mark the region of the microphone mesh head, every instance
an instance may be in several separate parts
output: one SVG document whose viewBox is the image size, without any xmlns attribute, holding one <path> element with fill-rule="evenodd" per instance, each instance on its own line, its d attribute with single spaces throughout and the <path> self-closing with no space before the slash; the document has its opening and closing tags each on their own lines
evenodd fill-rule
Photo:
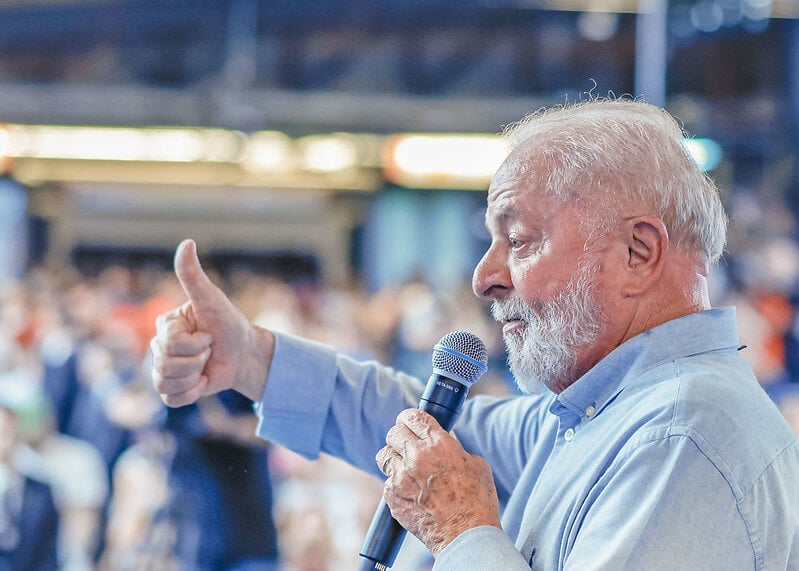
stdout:
<svg viewBox="0 0 799 571">
<path fill-rule="evenodd" d="M 487 353 L 484 343 L 474 334 L 464 331 L 454 331 L 445 335 L 434 348 L 432 358 L 434 372 L 460 382 L 470 388 L 487 370 Z"/>
</svg>

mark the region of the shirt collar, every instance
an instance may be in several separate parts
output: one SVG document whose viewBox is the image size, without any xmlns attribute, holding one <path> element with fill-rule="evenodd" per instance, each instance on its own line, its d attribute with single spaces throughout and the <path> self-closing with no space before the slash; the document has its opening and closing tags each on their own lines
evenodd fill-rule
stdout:
<svg viewBox="0 0 799 571">
<path fill-rule="evenodd" d="M 642 373 L 661 364 L 682 358 L 722 349 L 737 348 L 739 344 L 737 330 L 735 308 L 727 307 L 699 312 L 670 321 L 643 332 L 620 345 L 600 361 L 585 374 L 557 396 L 553 404 L 558 403 L 581 416 L 592 416 L 602 410 L 613 398 Z"/>
</svg>

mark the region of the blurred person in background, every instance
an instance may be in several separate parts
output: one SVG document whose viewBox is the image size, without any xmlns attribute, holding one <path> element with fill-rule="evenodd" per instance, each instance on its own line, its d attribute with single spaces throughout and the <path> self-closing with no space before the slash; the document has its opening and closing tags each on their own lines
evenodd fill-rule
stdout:
<svg viewBox="0 0 799 571">
<path fill-rule="evenodd" d="M 275 571 L 279 569 L 276 530 L 272 515 L 272 492 L 267 460 L 267 444 L 255 437 L 256 418 L 250 400 L 232 390 L 198 400 L 194 405 L 168 411 L 164 429 L 174 440 L 174 455 L 169 466 L 168 477 L 170 496 L 168 507 L 170 520 L 175 524 L 176 533 L 175 556 L 181 568 L 202 571 Z"/>
<path fill-rule="evenodd" d="M 59 568 L 58 556 L 59 514 L 54 502 L 52 489 L 49 483 L 38 474 L 30 474 L 18 461 L 19 453 L 26 448 L 20 434 L 20 413 L 24 414 L 30 400 L 28 388 L 3 382 L 0 386 L 0 571 L 54 571 Z"/>
<path fill-rule="evenodd" d="M 534 114 L 507 132 L 512 149 L 489 188 L 486 222 L 493 241 L 474 272 L 474 293 L 491 302 L 493 315 L 502 325 L 512 373 L 526 396 L 505 398 L 477 397 L 468 400 L 452 437 L 415 406 L 424 386 L 419 381 L 373 363 L 358 363 L 329 348 L 253 326 L 203 273 L 192 241 L 183 242 L 174 264 L 190 302 L 158 319 L 158 332 L 151 345 L 154 356 L 153 381 L 167 406 L 178 407 L 230 387 L 256 401 L 261 420 L 257 433 L 313 458 L 321 451 L 337 454 L 362 469 L 387 476 L 384 495 L 393 515 L 436 555 L 436 569 L 622 568 L 783 569 L 799 567 L 799 441 L 740 356 L 734 309 L 710 307 L 706 277 L 725 244 L 726 220 L 716 187 L 687 156 L 678 123 L 664 111 L 639 101 L 594 100 Z"/>
<path fill-rule="evenodd" d="M 57 432 L 46 402 L 37 389 L 37 394 L 32 397 L 33 405 L 29 412 L 29 424 L 25 438 L 26 445 L 18 454 L 18 465 L 25 466 L 27 472 L 37 474 L 51 486 L 60 521 L 58 536 L 58 558 L 60 571 L 90 571 L 95 568 L 95 560 L 102 541 L 104 512 L 109 493 L 105 463 L 97 449 L 89 443 Z"/>
<path fill-rule="evenodd" d="M 105 485 L 108 491 L 101 509 L 98 538 L 91 561 L 94 566 L 106 548 L 105 542 L 110 505 L 114 494 L 114 469 L 119 458 L 135 442 L 135 431 L 113 416 L 128 396 L 126 389 L 139 376 L 143 353 L 136 331 L 131 323 L 118 309 L 125 303 L 131 303 L 134 295 L 129 280 L 119 278 L 133 271 L 114 267 L 95 277 L 71 275 L 53 301 L 56 307 L 55 314 L 39 334 L 39 350 L 45 394 L 55 415 L 55 425 L 61 434 L 89 444 L 100 454 L 104 471 Z"/>
<path fill-rule="evenodd" d="M 36 390 L 42 402 L 42 412 L 34 430 L 27 430 L 26 441 L 30 446 L 17 455 L 21 463 L 51 483 L 61 522 L 59 533 L 59 564 L 64 571 L 83 571 L 113 561 L 115 571 L 150 560 L 174 546 L 147 535 L 129 531 L 135 521 L 156 529 L 154 513 L 163 506 L 164 471 L 163 437 L 150 420 L 164 410 L 140 370 L 145 348 L 154 331 L 152 316 L 182 300 L 168 286 L 178 283 L 173 276 L 146 276 L 133 269 L 112 267 L 93 278 L 68 270 L 39 267 L 30 270 L 23 284 L 7 284 L 2 293 L 2 331 L 11 338 L 0 346 L 2 356 L 11 355 L 24 366 L 15 366 L 4 377 L 12 373 L 17 382 Z M 143 491 L 129 485 L 131 473 L 150 486 L 133 499 L 129 490 Z M 118 469 L 117 462 L 130 451 L 128 462 Z M 113 529 L 107 529 L 108 517 L 113 518 Z"/>
</svg>

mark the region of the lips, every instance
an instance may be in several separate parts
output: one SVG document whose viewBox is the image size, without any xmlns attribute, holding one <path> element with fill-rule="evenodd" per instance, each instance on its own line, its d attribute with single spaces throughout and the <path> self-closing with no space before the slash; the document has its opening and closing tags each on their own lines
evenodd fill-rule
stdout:
<svg viewBox="0 0 799 571">
<path fill-rule="evenodd" d="M 503 300 L 496 300 L 492 303 L 491 312 L 493 318 L 502 325 L 503 335 L 507 335 L 519 331 L 528 324 L 528 322 L 531 317 L 529 309 L 521 300 L 512 296 Z"/>
<path fill-rule="evenodd" d="M 518 319 L 507 319 L 503 321 L 503 326 L 502 330 L 504 335 L 510 334 L 518 329 L 522 328 L 525 324 L 524 320 Z"/>
</svg>

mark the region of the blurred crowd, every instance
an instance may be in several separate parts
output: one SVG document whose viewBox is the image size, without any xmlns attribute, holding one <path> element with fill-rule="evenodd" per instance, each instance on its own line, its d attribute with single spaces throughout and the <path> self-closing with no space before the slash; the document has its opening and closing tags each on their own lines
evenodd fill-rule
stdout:
<svg viewBox="0 0 799 571">
<path fill-rule="evenodd" d="M 184 295 L 171 272 L 110 266 L 95 276 L 80 275 L 74 269 L 35 267 L 21 283 L 6 284 L 0 292 L 0 569 L 128 570 L 229 569 L 307 571 L 351 569 L 357 565 L 359 548 L 382 488 L 378 479 L 358 472 L 327 456 L 313 462 L 253 438 L 255 420 L 249 403 L 233 394 L 206 398 L 186 409 L 166 410 L 151 385 L 147 350 L 157 315 L 184 302 Z M 371 294 L 359 288 L 337 289 L 306 283 L 290 284 L 262 273 L 243 273 L 213 277 L 253 323 L 329 343 L 357 357 L 378 359 L 426 379 L 429 374 L 431 346 L 446 332 L 466 328 L 481 337 L 489 348 L 491 373 L 474 390 L 509 395 L 515 390 L 505 367 L 500 332 L 466 284 L 460 291 L 438 292 L 419 280 Z M 765 387 L 799 434 L 799 328 L 795 288 L 799 271 L 799 246 L 785 237 L 793 232 L 792 219 L 779 212 L 760 212 L 775 221 L 768 227 L 744 219 L 769 206 L 744 202 L 731 205 L 737 223 L 729 241 L 734 252 L 711 277 L 714 305 L 737 305 L 743 350 Z M 396 571 L 429 569 L 432 561 L 411 538 L 395 567 Z"/>
<path fill-rule="evenodd" d="M 0 552 L 13 552 L 9 569 L 121 570 L 134 569 L 261 569 L 316 570 L 353 568 L 364 533 L 381 493 L 380 482 L 329 457 L 312 462 L 254 438 L 255 420 L 250 402 L 232 392 L 203 399 L 195 406 L 167 410 L 152 387 L 148 349 L 158 315 L 186 301 L 172 272 L 110 266 L 95 276 L 80 275 L 75 269 L 35 267 L 21 283 L 6 284 L 0 293 L 0 406 L 10 427 L 0 462 Z M 391 362 L 423 377 L 429 376 L 431 347 L 446 331 L 468 328 L 483 337 L 499 362 L 497 375 L 482 383 L 485 390 L 510 391 L 502 372 L 502 345 L 478 300 L 466 289 L 442 297 L 419 281 L 369 296 L 362 290 L 337 290 L 312 284 L 292 284 L 259 274 L 242 273 L 214 279 L 253 322 L 335 345 L 354 356 Z M 42 498 L 34 510 L 26 502 L 33 486 Z M 421 549 L 417 560 L 408 569 L 424 568 L 429 562 Z M 10 496 L 18 506 L 1 507 Z"/>
</svg>

